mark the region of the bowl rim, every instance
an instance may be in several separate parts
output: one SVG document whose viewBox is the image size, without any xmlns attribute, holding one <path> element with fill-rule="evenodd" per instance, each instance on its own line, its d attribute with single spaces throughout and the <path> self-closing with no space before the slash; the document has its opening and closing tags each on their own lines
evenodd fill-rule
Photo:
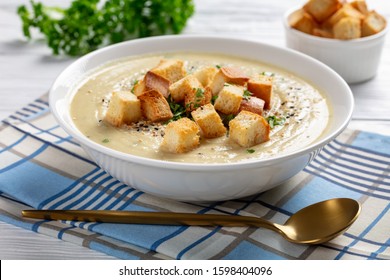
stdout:
<svg viewBox="0 0 390 280">
<path fill-rule="evenodd" d="M 293 13 L 297 11 L 303 7 L 299 6 L 296 6 L 285 11 L 283 15 L 283 25 L 286 31 L 291 32 L 296 35 L 311 41 L 324 44 L 331 46 L 337 46 L 344 45 L 349 46 L 362 44 L 370 42 L 380 38 L 386 35 L 388 31 L 388 24 L 386 20 L 385 28 L 378 33 L 373 35 L 368 36 L 354 39 L 344 40 L 332 38 L 326 38 L 308 34 L 294 28 L 292 28 L 288 21 L 289 16 Z"/>
<path fill-rule="evenodd" d="M 135 164 L 139 164 L 145 166 L 151 166 L 166 169 L 201 171 L 237 170 L 251 168 L 257 168 L 260 166 L 270 166 L 274 164 L 304 155 L 320 149 L 340 134 L 346 128 L 350 121 L 352 116 L 354 105 L 354 100 L 352 92 L 347 83 L 336 72 L 326 65 L 318 60 L 307 55 L 291 49 L 277 46 L 257 41 L 252 39 L 236 38 L 224 35 L 169 35 L 144 38 L 127 41 L 111 45 L 94 51 L 79 58 L 66 67 L 57 77 L 53 83 L 49 91 L 49 107 L 55 119 L 65 131 L 77 140 L 80 144 L 105 155 Z M 347 116 L 343 122 L 336 127 L 333 131 L 326 134 L 320 142 L 319 138 L 306 147 L 286 153 L 281 155 L 263 159 L 249 159 L 244 161 L 224 163 L 187 163 L 148 158 L 134 155 L 118 151 L 104 146 L 89 139 L 73 126 L 64 121 L 60 113 L 56 108 L 56 99 L 61 99 L 55 97 L 54 90 L 56 86 L 67 71 L 76 65 L 81 64 L 92 57 L 127 44 L 140 43 L 156 43 L 161 40 L 182 40 L 188 39 L 199 40 L 197 39 L 235 41 L 239 43 L 249 43 L 256 44 L 265 48 L 272 48 L 279 52 L 284 52 L 299 57 L 317 65 L 319 67 L 324 68 L 333 75 L 344 88 L 349 102 L 349 106 Z M 69 94 L 69 92 L 62 97 L 63 98 Z"/>
</svg>

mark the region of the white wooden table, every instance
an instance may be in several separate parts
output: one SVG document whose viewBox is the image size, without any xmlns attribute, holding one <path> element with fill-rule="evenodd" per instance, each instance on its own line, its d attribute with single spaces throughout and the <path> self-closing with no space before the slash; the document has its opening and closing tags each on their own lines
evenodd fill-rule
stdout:
<svg viewBox="0 0 390 280">
<path fill-rule="evenodd" d="M 28 4 L 29 0 L 1 0 L 0 5 L 0 119 L 3 119 L 16 110 L 47 92 L 55 78 L 62 70 L 74 60 L 73 58 L 61 58 L 53 57 L 50 51 L 42 41 L 26 42 L 23 37 L 21 30 L 21 23 L 15 11 L 20 4 Z M 190 20 L 184 33 L 191 34 L 218 34 L 255 39 L 260 41 L 279 46 L 284 46 L 284 34 L 281 19 L 284 12 L 293 6 L 302 5 L 306 0 L 281 0 L 277 1 L 261 0 L 195 0 L 196 13 Z M 0 259 L 110 259 L 111 257 L 79 246 L 27 231 L 5 223 L 0 222 Z M 388 35 L 378 74 L 374 79 L 362 84 L 351 85 L 355 98 L 355 108 L 350 128 L 361 129 L 390 135 L 390 40 Z M 371 8 L 375 9 L 390 20 L 390 1 L 366 0 Z M 68 4 L 70 0 L 47 0 L 41 2 L 64 6 Z"/>
</svg>

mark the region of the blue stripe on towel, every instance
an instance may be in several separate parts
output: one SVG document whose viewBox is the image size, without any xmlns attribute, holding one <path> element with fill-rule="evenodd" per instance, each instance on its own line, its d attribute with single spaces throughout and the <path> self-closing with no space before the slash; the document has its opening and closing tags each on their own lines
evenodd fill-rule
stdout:
<svg viewBox="0 0 390 280">
<path fill-rule="evenodd" d="M 352 191 L 346 188 L 341 187 L 331 183 L 328 181 L 318 177 L 315 177 L 306 185 L 301 189 L 283 205 L 283 208 L 289 212 L 294 213 L 304 207 L 314 203 L 332 198 L 339 197 L 346 197 L 354 199 L 359 199 L 362 195 L 356 191 Z"/>
<path fill-rule="evenodd" d="M 90 206 L 97 201 L 103 196 L 107 196 L 109 190 L 116 185 L 120 185 L 121 184 L 120 182 L 115 180 L 115 181 L 112 182 L 103 187 L 99 192 L 95 195 L 93 200 L 91 199 L 86 201 L 85 200 L 83 205 L 82 203 L 79 207 L 79 209 L 89 209 Z M 98 206 L 97 209 L 99 208 Z M 123 186 L 125 186 L 124 184 Z"/>
<path fill-rule="evenodd" d="M 0 174 L 1 174 L 7 171 L 11 170 L 15 168 L 32 159 L 44 151 L 48 146 L 47 144 L 44 144 L 34 152 L 31 154 L 7 166 L 2 169 L 0 169 Z"/>
<path fill-rule="evenodd" d="M 134 189 L 130 188 L 124 192 L 117 198 L 106 207 L 107 210 L 110 210 L 115 209 L 115 205 L 116 206 L 124 200 L 128 195 L 134 191 Z M 133 194 L 133 196 L 129 199 L 130 203 L 136 199 L 136 198 L 143 193 L 138 191 L 137 193 Z"/>
<path fill-rule="evenodd" d="M 323 156 L 321 152 L 313 161 L 319 164 L 323 165 L 325 164 L 318 159 L 321 159 L 326 162 L 328 166 L 336 165 L 341 167 L 347 169 L 357 172 L 362 173 L 384 179 L 390 179 L 390 175 L 382 173 L 384 172 L 386 168 L 385 168 L 379 169 L 381 168 L 376 167 L 371 168 L 372 171 L 366 169 L 355 167 L 354 166 L 341 163 L 341 160 L 346 162 L 355 164 L 359 166 L 363 164 L 358 162 L 354 162 L 348 159 L 345 159 L 341 157 L 335 158 L 328 158 L 324 156 Z M 377 172 L 372 172 L 375 170 Z"/>
<path fill-rule="evenodd" d="M 21 138 L 16 141 L 8 146 L 7 146 L 4 148 L 0 150 L 0 154 L 11 149 L 19 144 L 29 136 L 25 134 L 21 137 Z"/>
<path fill-rule="evenodd" d="M 97 166 L 96 163 L 91 160 L 88 159 L 67 149 L 65 149 L 52 143 L 53 142 L 47 141 L 45 140 L 36 136 L 35 135 L 23 130 L 16 126 L 6 121 L 4 121 L 2 122 L 18 131 L 28 135 L 36 140 L 37 140 L 61 151 L 70 155 L 71 155 L 76 158 L 80 159 L 93 165 Z"/>
<path fill-rule="evenodd" d="M 335 146 L 334 144 L 330 143 L 325 148 L 326 150 L 328 146 L 337 152 L 347 155 L 366 160 L 381 164 L 388 164 L 388 161 L 382 160 L 383 159 L 378 159 L 360 154 L 356 152 L 352 152 L 351 150 L 347 149 L 341 149 Z M 382 156 L 388 156 L 388 155 L 380 153 L 371 152 L 371 154 L 376 154 Z M 349 147 L 350 146 L 344 145 L 345 147 Z M 361 149 L 361 150 L 365 151 L 362 149 Z"/>
<path fill-rule="evenodd" d="M 212 231 L 206 235 L 197 240 L 185 248 L 177 255 L 177 259 L 181 259 L 184 255 L 186 253 L 195 247 L 211 237 L 219 231 L 219 230 L 223 227 L 219 226 Z M 258 197 L 262 194 L 257 194 L 259 195 L 254 196 L 246 203 L 240 208 L 235 210 L 233 214 L 234 215 L 238 215 L 240 211 L 241 211 L 245 209 L 254 201 L 258 199 Z"/>
<path fill-rule="evenodd" d="M 350 153 L 348 156 L 346 152 L 339 152 L 331 150 L 333 149 L 329 143 L 328 145 L 323 148 L 323 152 L 333 157 L 358 165 L 366 167 L 370 169 L 381 171 L 386 171 L 388 162 L 382 160 L 380 161 L 374 158 L 365 156 L 366 157 L 361 157 L 361 154 L 357 153 Z M 353 150 L 354 149 L 348 148 L 349 150 Z M 340 148 L 339 151 L 343 151 Z"/>
<path fill-rule="evenodd" d="M 359 236 L 359 239 L 355 239 L 355 240 L 351 242 L 348 246 L 345 246 L 341 252 L 337 255 L 335 259 L 341 259 L 341 258 L 345 253 L 347 251 L 354 246 L 358 242 L 360 238 L 362 238 L 369 233 L 374 226 L 382 219 L 387 212 L 389 212 L 390 206 L 390 202 L 379 215 L 367 226 L 365 230 L 363 230 Z M 371 257 L 372 253 L 370 256 Z"/>
<path fill-rule="evenodd" d="M 46 205 L 60 197 L 64 195 L 71 190 L 77 185 L 88 177 L 97 172 L 100 171 L 100 168 L 96 168 L 91 171 L 83 176 L 72 182 L 68 187 L 63 189 L 54 195 L 41 202 L 38 206 L 38 209 L 41 209 L 46 208 Z"/>
<path fill-rule="evenodd" d="M 390 238 L 389 238 L 386 243 L 387 244 L 384 244 L 376 251 L 371 254 L 370 257 L 375 259 L 376 257 L 377 259 L 378 254 L 382 253 L 386 250 L 387 250 L 390 245 Z"/>
<path fill-rule="evenodd" d="M 65 141 L 72 144 L 76 146 L 78 146 L 80 145 L 76 142 L 70 140 L 74 138 L 67 139 L 69 138 L 67 137 L 63 137 L 55 134 L 50 131 L 50 129 L 43 129 L 31 123 L 26 120 L 21 119 L 15 116 L 11 116 L 12 119 L 17 120 L 24 123 L 33 128 L 39 131 L 38 133 L 35 133 L 35 135 L 43 134 L 47 134 L 54 137 L 59 139 L 60 140 Z"/>
<path fill-rule="evenodd" d="M 25 107 L 21 109 L 25 111 L 26 111 L 35 115 L 39 112 L 36 111 L 31 109 L 32 108 Z"/>
<path fill-rule="evenodd" d="M 41 99 L 37 99 L 34 101 L 42 104 L 46 106 L 49 106 L 49 103 L 48 102 Z"/>
<path fill-rule="evenodd" d="M 353 192 L 360 193 L 360 194 L 369 196 L 382 199 L 385 200 L 390 200 L 390 197 L 378 194 L 371 191 L 359 190 L 361 189 L 354 188 L 342 183 L 336 181 L 328 177 L 316 172 L 311 171 L 306 168 L 307 169 L 304 169 L 306 172 L 324 180 L 344 188 Z"/>
<path fill-rule="evenodd" d="M 40 205 L 41 202 L 56 194 L 61 191 L 73 182 L 73 180 L 52 171 L 32 162 L 24 161 L 6 172 L 0 174 L 0 190 L 6 193 L 13 194 L 14 197 L 23 202 L 36 208 Z M 46 178 L 43 181 L 42 178 Z"/>
<path fill-rule="evenodd" d="M 284 260 L 286 259 L 279 255 L 266 250 L 260 247 L 255 246 L 249 242 L 247 241 L 243 241 L 228 254 L 222 258 L 225 260 Z"/>
<path fill-rule="evenodd" d="M 181 226 L 175 231 L 168 235 L 161 238 L 152 244 L 151 249 L 151 250 L 156 251 L 157 251 L 157 248 L 163 243 L 171 239 L 180 234 L 189 228 L 189 226 Z M 207 212 L 212 209 L 216 205 L 220 203 L 214 203 L 209 207 L 201 210 L 196 213 L 199 214 L 203 214 Z"/>
<path fill-rule="evenodd" d="M 79 194 L 98 178 L 106 174 L 104 171 L 100 171 L 100 172 L 91 178 L 89 179 L 84 183 L 80 185 L 80 184 L 74 185 L 74 188 L 72 189 L 76 189 L 76 191 L 70 192 L 63 196 L 62 199 L 61 199 L 49 207 L 49 209 L 56 209 L 60 207 L 63 204 L 71 200 L 77 196 Z M 62 206 L 61 209 L 70 209 L 66 206 Z"/>
<path fill-rule="evenodd" d="M 76 227 L 74 226 L 69 226 L 71 227 L 67 227 L 60 230 L 57 235 L 58 239 L 62 239 L 63 236 L 67 230 L 73 229 Z"/>
<path fill-rule="evenodd" d="M 45 107 L 37 105 L 33 103 L 29 104 L 30 107 L 33 107 L 42 111 L 47 111 L 48 109 L 48 107 Z"/>
<path fill-rule="evenodd" d="M 95 201 L 96 199 L 94 195 L 93 196 L 94 193 L 97 194 L 101 192 L 98 189 L 100 186 L 106 182 L 111 179 L 111 176 L 107 176 L 103 178 L 99 181 L 93 186 L 91 186 L 86 184 L 85 187 L 87 187 L 91 189 L 88 191 L 83 195 L 77 199 L 71 199 L 74 201 L 61 209 L 71 209 L 75 207 L 77 205 L 83 202 L 88 201 Z M 82 209 L 79 207 L 77 207 L 77 209 Z M 95 179 L 91 179 L 91 180 L 95 181 Z M 81 193 L 81 188 L 80 191 Z"/>
<path fill-rule="evenodd" d="M 19 111 L 16 111 L 15 113 L 25 118 L 28 118 L 30 115 L 26 113 L 23 113 Z"/>
<path fill-rule="evenodd" d="M 137 200 L 140 196 L 144 194 L 144 193 L 140 191 L 136 191 L 138 192 L 136 193 L 121 206 L 120 207 L 118 210 L 123 210 L 127 208 L 125 207 L 127 207 L 133 202 Z"/>
<path fill-rule="evenodd" d="M 324 167 L 319 167 L 312 165 L 310 167 L 318 171 L 318 173 L 325 174 L 329 175 L 342 181 L 369 189 L 383 192 L 388 193 L 390 194 L 390 187 L 389 189 L 383 188 L 377 186 L 373 186 L 376 185 L 381 184 L 385 186 L 390 186 L 390 183 L 388 183 L 362 176 L 357 175 L 344 171 L 336 168 L 338 167 L 333 167 L 324 165 Z M 356 180 L 349 179 L 346 177 L 350 177 L 371 183 L 372 184 L 363 183 L 355 181 Z M 328 171 L 329 170 L 331 170 L 336 171 L 342 175 L 337 175 L 337 173 Z M 344 175 L 346 176 L 341 176 Z"/>
<path fill-rule="evenodd" d="M 387 136 L 374 133 L 366 132 L 362 133 L 359 133 L 350 146 L 353 146 L 354 149 L 365 151 L 372 154 L 384 156 L 390 156 L 390 138 Z M 342 145 L 346 145 L 340 142 L 336 140 L 336 141 Z"/>
<path fill-rule="evenodd" d="M 97 210 L 101 208 L 107 203 L 117 194 L 122 190 L 126 188 L 131 188 L 126 185 L 122 184 L 114 190 L 111 190 L 111 192 L 108 196 L 95 206 L 92 208 L 95 210 Z"/>
<path fill-rule="evenodd" d="M 40 128 L 36 129 L 40 131 L 34 134 L 37 135 L 38 135 L 46 133 L 52 131 L 52 130 L 60 128 L 61 127 L 57 124 L 58 125 L 55 125 L 47 129 L 38 129 Z"/>
</svg>

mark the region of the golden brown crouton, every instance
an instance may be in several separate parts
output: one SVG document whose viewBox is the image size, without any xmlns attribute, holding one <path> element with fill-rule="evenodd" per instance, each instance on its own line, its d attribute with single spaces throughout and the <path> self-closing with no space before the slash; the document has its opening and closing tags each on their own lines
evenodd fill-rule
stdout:
<svg viewBox="0 0 390 280">
<path fill-rule="evenodd" d="M 138 96 L 142 95 L 145 91 L 148 91 L 145 88 L 145 84 L 143 80 L 138 80 L 134 85 L 132 91 L 133 94 L 138 97 Z"/>
<path fill-rule="evenodd" d="M 386 27 L 386 19 L 374 11 L 371 11 L 365 18 L 362 23 L 362 35 L 363 37 L 373 35 L 380 32 L 381 31 Z"/>
<path fill-rule="evenodd" d="M 343 18 L 347 17 L 351 17 L 356 18 L 360 20 L 364 17 L 362 13 L 361 13 L 350 5 L 349 4 L 345 4 L 345 5 L 334 13 L 330 18 L 326 20 L 326 25 L 333 27 L 337 22 Z"/>
<path fill-rule="evenodd" d="M 150 71 L 165 78 L 171 82 L 172 83 L 173 83 L 183 78 L 186 74 L 186 72 L 184 68 L 184 62 L 180 60 L 170 60 L 162 59 L 158 65 Z"/>
<path fill-rule="evenodd" d="M 249 78 L 240 68 L 234 67 L 221 67 L 220 70 L 224 75 L 226 78 L 226 82 L 243 86 L 249 79 Z"/>
<path fill-rule="evenodd" d="M 327 29 L 314 28 L 313 31 L 312 35 L 313 35 L 325 38 L 333 38 L 333 35 L 331 30 Z"/>
<path fill-rule="evenodd" d="M 138 121 L 142 118 L 140 100 L 133 94 L 129 92 L 123 91 L 119 91 L 117 92 L 113 92 L 110 101 L 105 117 L 105 120 L 113 125 L 118 127 L 124 124 L 130 124 Z"/>
<path fill-rule="evenodd" d="M 264 104 L 265 104 L 264 100 L 260 99 L 256 97 L 250 96 L 252 97 L 242 99 L 241 105 L 240 106 L 239 111 L 243 111 L 243 110 L 251 112 L 256 114 L 261 115 L 263 114 Z"/>
<path fill-rule="evenodd" d="M 187 118 L 182 118 L 178 120 L 169 123 L 165 129 L 165 134 L 160 148 L 165 151 L 173 153 L 184 153 L 189 151 L 199 146 L 200 143 L 199 138 L 199 128 L 196 123 Z"/>
<path fill-rule="evenodd" d="M 138 97 L 141 102 L 141 109 L 144 116 L 149 120 L 153 122 L 164 121 L 169 119 L 173 117 L 170 107 L 167 101 L 163 95 L 159 92 L 154 90 L 144 92 L 144 93 Z"/>
<path fill-rule="evenodd" d="M 355 18 L 351 17 L 346 17 L 341 19 L 334 25 L 333 30 L 334 38 L 337 39 L 346 40 L 360 38 L 361 34 L 361 23 L 360 19 Z"/>
<path fill-rule="evenodd" d="M 171 96 L 175 102 L 180 102 L 184 100 L 186 95 L 189 94 L 195 90 L 193 89 L 202 88 L 203 88 L 202 84 L 196 79 L 194 75 L 187 75 L 187 76 L 177 81 L 170 86 L 169 89 Z"/>
<path fill-rule="evenodd" d="M 270 139 L 269 136 L 270 128 L 268 123 L 263 117 L 251 112 L 245 111 L 241 111 L 234 119 L 229 122 L 229 139 L 233 141 L 239 145 L 243 147 L 250 147 L 267 141 Z"/>
<path fill-rule="evenodd" d="M 143 79 L 144 80 L 139 81 L 134 85 L 133 92 L 136 96 L 140 96 L 141 95 L 146 91 L 155 90 L 159 92 L 166 98 L 168 97 L 169 93 L 169 87 L 170 83 L 169 80 L 165 79 L 165 78 L 150 71 L 148 71 Z"/>
<path fill-rule="evenodd" d="M 184 106 L 185 104 L 186 111 L 190 112 L 202 106 L 211 102 L 211 100 L 212 96 L 211 91 L 208 87 L 204 89 L 201 87 L 197 87 L 199 88 L 193 88 L 190 92 L 186 93 L 184 101 Z"/>
<path fill-rule="evenodd" d="M 225 114 L 236 114 L 239 110 L 243 95 L 243 88 L 238 86 L 227 84 L 219 93 L 217 98 L 215 101 L 214 105 L 215 109 Z"/>
<path fill-rule="evenodd" d="M 304 5 L 303 9 L 314 17 L 317 22 L 321 23 L 324 21 L 339 9 L 341 6 L 340 2 L 337 0 L 310 0 Z"/>
<path fill-rule="evenodd" d="M 313 30 L 319 26 L 318 24 L 310 14 L 305 12 L 304 10 L 300 9 L 292 14 L 290 20 L 290 26 L 302 32 L 309 34 L 313 34 Z"/>
<path fill-rule="evenodd" d="M 200 128 L 203 136 L 206 138 L 214 138 L 222 136 L 226 134 L 226 129 L 222 122 L 222 121 L 219 115 L 215 110 L 214 106 L 211 104 L 207 104 L 197 109 L 191 113 L 192 116 Z"/>
<path fill-rule="evenodd" d="M 366 0 L 357 0 L 353 1 L 349 4 L 364 15 L 368 14 L 369 12 L 367 5 L 365 1 Z"/>
<path fill-rule="evenodd" d="M 211 67 L 205 67 L 198 70 L 194 73 L 194 75 L 204 87 L 209 86 L 215 75 L 218 71 L 219 70 L 215 67 L 209 66 Z"/>
<path fill-rule="evenodd" d="M 247 87 L 250 92 L 253 93 L 253 96 L 258 98 L 264 100 L 265 104 L 264 105 L 264 109 L 268 110 L 271 106 L 271 102 L 273 93 L 273 77 L 271 76 L 264 75 L 260 74 L 248 81 Z"/>
<path fill-rule="evenodd" d="M 213 96 L 216 96 L 223 88 L 226 82 L 226 78 L 222 72 L 220 71 L 218 71 L 214 76 L 210 84 L 209 85 L 210 88 Z"/>
<path fill-rule="evenodd" d="M 212 93 L 213 96 L 217 95 L 223 88 L 225 84 L 226 83 L 230 83 L 240 85 L 244 85 L 249 79 L 249 78 L 241 69 L 234 67 L 221 67 L 217 73 L 215 74 L 210 86 Z"/>
</svg>

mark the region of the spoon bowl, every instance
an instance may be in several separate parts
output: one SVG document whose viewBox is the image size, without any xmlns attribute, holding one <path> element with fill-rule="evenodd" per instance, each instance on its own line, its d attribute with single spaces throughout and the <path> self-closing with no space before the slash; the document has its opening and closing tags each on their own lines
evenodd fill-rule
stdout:
<svg viewBox="0 0 390 280">
<path fill-rule="evenodd" d="M 280 233 L 285 235 L 283 236 L 292 242 L 310 244 L 317 244 L 326 242 L 341 234 L 347 230 L 357 218 L 360 213 L 361 207 L 359 203 L 355 200 L 344 198 L 338 198 L 324 201 L 311 205 L 300 210 L 293 215 L 281 226 L 274 224 L 277 228 L 280 228 Z"/>
<path fill-rule="evenodd" d="M 229 215 L 158 212 L 124 211 L 102 210 L 22 210 L 23 217 L 51 220 L 65 220 L 89 222 L 100 222 L 142 224 L 177 225 L 196 226 L 240 226 L 263 227 L 278 232 L 286 239 L 293 243 L 308 244 L 318 244 L 326 242 L 341 234 L 350 227 L 357 218 L 360 213 L 361 207 L 359 203 L 355 200 L 347 198 L 335 198 L 314 204 L 300 210 L 291 216 L 284 225 L 277 224 L 257 217 Z"/>
</svg>

